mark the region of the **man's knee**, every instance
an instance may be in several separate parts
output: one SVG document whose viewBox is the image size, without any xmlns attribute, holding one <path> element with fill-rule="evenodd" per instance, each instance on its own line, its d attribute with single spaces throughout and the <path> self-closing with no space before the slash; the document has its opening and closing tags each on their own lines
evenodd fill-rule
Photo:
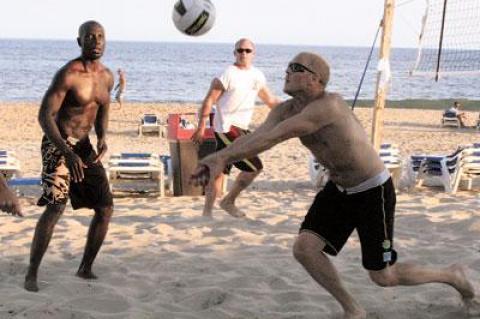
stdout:
<svg viewBox="0 0 480 319">
<path fill-rule="evenodd" d="M 66 205 L 62 204 L 47 204 L 47 206 L 42 216 L 45 218 L 51 219 L 52 218 L 59 218 L 63 213 L 66 207 Z"/>
<path fill-rule="evenodd" d="M 113 213 L 113 205 L 109 206 L 101 207 L 95 209 L 96 216 L 104 221 L 109 221 Z"/>
<path fill-rule="evenodd" d="M 325 246 L 325 243 L 321 239 L 314 235 L 306 232 L 304 232 L 299 234 L 293 246 L 293 255 L 296 260 L 302 264 L 310 258 L 314 254 L 323 254 L 322 250 Z"/>
<path fill-rule="evenodd" d="M 369 275 L 372 281 L 379 286 L 384 287 L 390 287 L 398 285 L 396 277 L 394 273 L 394 270 L 392 266 L 391 266 L 379 271 L 369 271 Z"/>
</svg>

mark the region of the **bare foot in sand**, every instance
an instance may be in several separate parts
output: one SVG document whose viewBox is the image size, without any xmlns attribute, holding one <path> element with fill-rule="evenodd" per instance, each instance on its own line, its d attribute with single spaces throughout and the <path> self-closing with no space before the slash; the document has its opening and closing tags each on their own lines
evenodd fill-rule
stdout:
<svg viewBox="0 0 480 319">
<path fill-rule="evenodd" d="M 467 312 L 469 316 L 480 316 L 480 300 L 475 295 L 474 287 L 471 284 L 466 277 L 465 272 L 463 266 L 457 264 L 453 264 L 449 268 L 456 277 L 455 286 L 454 286 L 460 293 Z"/>
<path fill-rule="evenodd" d="M 38 292 L 39 290 L 36 277 L 29 276 L 27 275 L 25 279 L 24 286 L 24 287 L 27 291 L 34 292 Z"/>
<path fill-rule="evenodd" d="M 359 309 L 354 312 L 345 312 L 343 319 L 365 319 L 367 318 L 367 314 L 365 310 L 363 309 Z"/>
<path fill-rule="evenodd" d="M 475 298 L 463 298 L 463 302 L 466 309 L 466 313 L 471 317 L 475 317 L 476 318 L 480 317 L 480 301 L 478 297 L 473 297 Z"/>
<path fill-rule="evenodd" d="M 93 280 L 99 278 L 90 270 L 81 270 L 81 269 L 77 271 L 76 276 L 77 276 L 84 279 L 91 279 Z"/>
<path fill-rule="evenodd" d="M 234 205 L 234 203 L 224 199 L 222 199 L 219 204 L 219 206 L 229 214 L 234 217 L 238 218 L 245 217 L 246 215 Z"/>
<path fill-rule="evenodd" d="M 471 299 L 475 297 L 475 293 L 473 287 L 466 277 L 465 272 L 463 266 L 462 266 L 458 264 L 454 264 L 448 267 L 448 268 L 452 273 L 455 277 L 454 284 L 453 282 L 453 287 L 460 293 L 463 299 Z"/>
<path fill-rule="evenodd" d="M 206 218 L 207 219 L 212 219 L 213 217 L 211 210 L 210 212 L 206 212 L 204 211 L 202 215 L 202 217 Z"/>
</svg>

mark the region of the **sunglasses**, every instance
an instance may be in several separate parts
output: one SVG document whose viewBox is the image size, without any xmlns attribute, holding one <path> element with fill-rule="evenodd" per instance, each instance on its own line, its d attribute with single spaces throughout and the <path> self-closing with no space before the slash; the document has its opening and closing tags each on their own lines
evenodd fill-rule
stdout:
<svg viewBox="0 0 480 319">
<path fill-rule="evenodd" d="M 316 75 L 316 73 L 307 67 L 299 63 L 293 62 L 295 63 L 289 63 L 288 66 L 287 71 L 289 71 L 293 73 L 300 72 L 305 72 L 305 71 Z"/>
<path fill-rule="evenodd" d="M 236 52 L 240 54 L 245 53 L 249 54 L 253 52 L 253 50 L 248 48 L 244 49 L 245 48 L 239 48 L 235 50 L 237 51 Z"/>
</svg>

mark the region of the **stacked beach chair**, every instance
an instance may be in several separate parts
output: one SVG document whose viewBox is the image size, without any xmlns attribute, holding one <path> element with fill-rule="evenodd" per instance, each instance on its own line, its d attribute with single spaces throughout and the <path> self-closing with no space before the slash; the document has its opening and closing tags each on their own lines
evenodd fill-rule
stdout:
<svg viewBox="0 0 480 319">
<path fill-rule="evenodd" d="M 439 186 L 443 187 L 445 191 L 451 193 L 453 189 L 458 168 L 460 156 L 460 152 L 457 152 L 450 155 L 425 155 L 424 159 L 422 159 L 418 169 L 417 178 L 417 186 Z"/>
<path fill-rule="evenodd" d="M 141 193 L 156 194 L 162 198 L 165 194 L 165 190 L 164 173 L 165 167 L 163 162 L 157 154 L 147 153 L 118 153 L 111 156 L 108 163 L 108 176 L 112 193 L 115 195 L 121 193 Z"/>
<path fill-rule="evenodd" d="M 399 149 L 393 144 L 384 143 L 380 145 L 379 155 L 385 166 L 390 172 L 392 176 L 392 179 L 395 185 L 398 185 L 401 176 L 402 170 L 402 161 L 400 155 Z M 318 190 L 324 187 L 328 179 L 328 170 L 319 163 L 312 154 L 309 157 L 309 164 L 308 162 L 310 180 L 313 186 Z"/>
<path fill-rule="evenodd" d="M 41 192 L 41 181 L 40 177 L 22 177 L 21 171 L 20 164 L 16 157 L 14 152 L 5 150 L 0 150 L 0 173 L 4 175 L 7 181 L 8 186 L 15 191 L 17 195 L 22 196 L 38 196 Z"/>
<path fill-rule="evenodd" d="M 18 160 L 16 159 L 15 154 L 13 151 L 4 150 L 0 150 L 0 173 L 4 175 L 4 177 L 8 180 L 15 177 L 20 177 L 20 165 Z"/>
<path fill-rule="evenodd" d="M 453 188 L 451 193 L 456 193 L 460 185 L 463 183 L 466 185 L 466 190 L 471 190 L 473 186 L 474 181 L 480 177 L 480 143 L 467 146 L 462 150 L 460 156 L 456 175 Z"/>
<path fill-rule="evenodd" d="M 402 161 L 400 156 L 400 152 L 397 146 L 393 144 L 387 143 L 383 143 L 385 144 L 381 144 L 379 152 L 380 157 L 383 162 L 385 166 L 389 171 L 392 177 L 393 182 L 395 186 L 398 186 L 401 177 L 402 171 Z"/>
<path fill-rule="evenodd" d="M 417 186 L 440 186 L 447 192 L 455 194 L 461 186 L 465 185 L 468 190 L 472 189 L 474 181 L 480 177 L 480 143 L 461 146 L 452 154 L 448 155 L 414 155 L 410 157 L 410 163 L 409 167 L 410 173 L 416 177 L 417 182 Z"/>
</svg>

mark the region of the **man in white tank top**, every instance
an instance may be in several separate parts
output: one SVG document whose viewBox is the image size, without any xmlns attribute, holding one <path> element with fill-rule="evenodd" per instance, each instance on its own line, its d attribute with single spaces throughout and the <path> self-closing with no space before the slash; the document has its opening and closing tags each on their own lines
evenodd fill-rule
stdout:
<svg viewBox="0 0 480 319">
<path fill-rule="evenodd" d="M 214 127 L 217 143 L 217 151 L 231 144 L 236 138 L 249 133 L 248 128 L 251 121 L 257 96 L 268 106 L 272 108 L 280 102 L 270 91 L 266 85 L 266 79 L 262 72 L 252 65 L 255 49 L 253 42 L 247 39 L 241 39 L 236 42 L 234 51 L 235 63 L 227 67 L 224 73 L 214 79 L 200 109 L 198 127 L 191 139 L 196 143 L 202 143 L 207 121 L 212 110 L 212 106 L 216 104 L 216 111 L 214 119 Z M 255 178 L 261 171 L 263 167 L 259 158 L 255 157 L 241 160 L 232 164 L 241 170 L 231 190 L 220 202 L 220 207 L 235 217 L 241 217 L 245 215 L 235 205 L 235 201 L 241 191 L 250 185 Z M 220 192 L 223 181 L 223 175 L 221 175 L 206 187 L 205 203 L 203 215 L 211 217 L 215 199 Z M 223 172 L 229 173 L 231 165 Z"/>
</svg>

